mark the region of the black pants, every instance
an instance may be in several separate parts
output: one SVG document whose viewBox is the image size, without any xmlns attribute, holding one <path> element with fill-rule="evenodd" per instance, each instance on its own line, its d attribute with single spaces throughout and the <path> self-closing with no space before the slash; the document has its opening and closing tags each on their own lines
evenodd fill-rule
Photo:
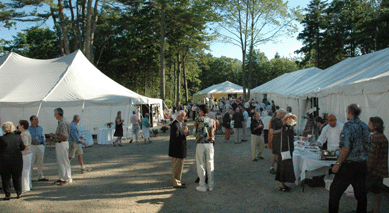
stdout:
<svg viewBox="0 0 389 213">
<path fill-rule="evenodd" d="M 193 120 L 195 120 L 196 116 L 196 111 L 192 111 L 193 115 L 191 116 L 193 116 Z"/>
<path fill-rule="evenodd" d="M 190 114 L 191 110 L 188 110 L 187 115 L 188 120 L 190 118 Z"/>
<path fill-rule="evenodd" d="M 12 178 L 14 187 L 17 195 L 21 195 L 22 185 L 22 171 L 23 163 L 20 164 L 22 165 L 2 165 L 1 173 L 2 181 L 2 186 L 6 197 L 10 197 L 11 185 L 11 176 Z"/>
<path fill-rule="evenodd" d="M 267 144 L 268 144 L 268 130 L 264 130 L 264 143 Z"/>
<path fill-rule="evenodd" d="M 338 173 L 336 173 L 333 181 L 330 188 L 329 209 L 329 213 L 337 213 L 339 209 L 339 202 L 344 192 L 350 184 L 353 186 L 354 190 L 355 197 L 358 201 L 357 208 L 358 213 L 367 213 L 367 194 L 366 183 L 367 167 L 366 162 L 343 162 L 339 169 Z"/>
</svg>

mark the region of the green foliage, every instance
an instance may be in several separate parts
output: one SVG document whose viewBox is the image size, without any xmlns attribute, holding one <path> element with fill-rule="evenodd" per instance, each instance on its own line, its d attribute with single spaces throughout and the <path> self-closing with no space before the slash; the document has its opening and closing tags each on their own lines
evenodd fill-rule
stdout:
<svg viewBox="0 0 389 213">
<path fill-rule="evenodd" d="M 18 35 L 14 37 L 13 41 L 7 41 L 8 45 L 4 46 L 4 52 L 8 52 L 12 51 L 27 57 L 39 59 L 43 59 L 54 58 L 59 57 L 59 53 L 58 49 L 59 47 L 59 43 L 56 34 L 52 31 L 48 29 L 34 27 L 23 31 L 22 33 L 18 33 Z"/>
</svg>

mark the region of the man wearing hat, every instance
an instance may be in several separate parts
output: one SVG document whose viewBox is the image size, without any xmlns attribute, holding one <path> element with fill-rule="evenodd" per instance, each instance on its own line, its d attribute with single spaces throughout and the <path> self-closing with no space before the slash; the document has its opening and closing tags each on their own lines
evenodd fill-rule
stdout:
<svg viewBox="0 0 389 213">
<path fill-rule="evenodd" d="M 323 126 L 322 132 L 317 141 L 314 145 L 321 146 L 323 146 L 326 141 L 327 141 L 327 149 L 330 150 L 335 150 L 339 149 L 340 135 L 343 128 L 344 123 L 337 122 L 337 119 L 335 115 L 332 114 L 328 116 L 328 123 L 329 124 L 324 127 Z"/>
</svg>

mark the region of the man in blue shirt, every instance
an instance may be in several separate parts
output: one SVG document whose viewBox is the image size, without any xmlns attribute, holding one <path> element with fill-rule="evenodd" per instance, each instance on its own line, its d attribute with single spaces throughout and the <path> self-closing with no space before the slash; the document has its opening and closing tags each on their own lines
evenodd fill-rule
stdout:
<svg viewBox="0 0 389 213">
<path fill-rule="evenodd" d="M 78 115 L 74 115 L 73 120 L 69 125 L 70 132 L 69 137 L 69 161 L 74 158 L 77 153 L 79 164 L 80 162 L 81 168 L 81 173 L 83 173 L 91 171 L 91 168 L 86 168 L 83 162 L 83 151 L 81 145 L 82 143 L 84 146 L 88 146 L 88 144 L 82 141 L 83 137 L 80 134 L 79 128 L 78 124 L 80 120 L 80 116 Z"/>
<path fill-rule="evenodd" d="M 39 124 L 39 120 L 37 116 L 33 115 L 30 118 L 31 125 L 28 128 L 28 129 L 30 133 L 32 142 L 31 141 L 32 160 L 32 166 L 33 168 L 35 163 L 36 164 L 38 172 L 38 181 L 50 181 L 44 177 L 43 172 L 43 163 L 45 148 L 45 144 L 46 140 L 43 129 L 42 127 L 37 124 Z"/>
<path fill-rule="evenodd" d="M 333 173 L 335 173 L 335 177 L 330 187 L 329 210 L 330 213 L 339 211 L 339 202 L 342 195 L 351 183 L 352 187 L 353 185 L 355 197 L 358 201 L 357 208 L 357 212 L 367 212 L 367 195 L 366 184 L 367 166 L 366 161 L 369 156 L 369 152 L 372 145 L 369 128 L 368 125 L 361 121 L 359 118 L 361 111 L 359 104 L 352 104 L 347 107 L 347 114 L 348 122 L 344 124 L 344 126 L 340 136 L 340 142 L 339 144 L 342 149 L 340 155 L 332 169 Z"/>
</svg>

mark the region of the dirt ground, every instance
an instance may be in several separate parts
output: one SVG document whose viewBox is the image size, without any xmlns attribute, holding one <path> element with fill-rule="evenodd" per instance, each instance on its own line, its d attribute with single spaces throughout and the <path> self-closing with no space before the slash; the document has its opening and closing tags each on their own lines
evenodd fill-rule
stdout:
<svg viewBox="0 0 389 213">
<path fill-rule="evenodd" d="M 84 149 L 84 163 L 93 169 L 90 173 L 81 174 L 80 167 L 75 159 L 71 162 L 73 183 L 66 186 L 60 186 L 52 184 L 58 177 L 54 146 L 47 146 L 44 161 L 44 173 L 49 182 L 42 182 L 34 181 L 32 191 L 27 193 L 20 199 L 12 199 L 8 201 L 0 201 L 0 212 L 128 212 L 132 213 L 145 212 L 327 212 L 329 193 L 324 187 L 318 188 L 311 188 L 307 186 L 304 193 L 300 185 L 290 184 L 292 191 L 288 193 L 278 192 L 278 182 L 274 181 L 275 176 L 269 173 L 269 161 L 271 152 L 265 148 L 264 155 L 265 159 L 255 162 L 251 161 L 251 147 L 250 142 L 235 144 L 231 141 L 225 144 L 223 135 L 217 135 L 215 150 L 215 184 L 214 191 L 205 193 L 196 191 L 194 181 L 197 176 L 195 160 L 195 144 L 193 136 L 188 138 L 188 157 L 185 162 L 183 180 L 188 187 L 184 189 L 174 189 L 171 185 L 171 160 L 168 156 L 169 133 L 160 134 L 156 137 L 152 137 L 152 144 L 146 144 L 142 142 L 129 144 L 126 140 L 123 147 L 114 147 L 110 145 L 96 145 Z M 355 198 L 343 196 L 340 205 L 340 212 L 347 212 L 353 210 L 356 204 Z M 389 193 L 384 193 L 381 205 L 381 212 L 389 212 Z M 373 209 L 373 195 L 368 193 L 368 212 Z M 33 170 L 33 181 L 37 178 L 36 170 Z M 194 122 L 189 122 L 191 128 Z"/>
</svg>

